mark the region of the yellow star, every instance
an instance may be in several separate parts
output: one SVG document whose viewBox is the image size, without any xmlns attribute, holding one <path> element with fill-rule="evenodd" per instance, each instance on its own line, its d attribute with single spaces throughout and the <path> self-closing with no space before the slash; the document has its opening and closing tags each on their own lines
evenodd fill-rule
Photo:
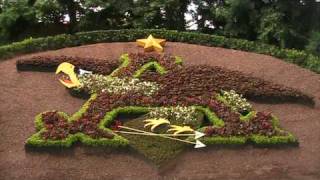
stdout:
<svg viewBox="0 0 320 180">
<path fill-rule="evenodd" d="M 138 45 L 144 47 L 144 50 L 147 51 L 151 51 L 156 50 L 157 52 L 161 52 L 163 51 L 163 47 L 161 46 L 164 46 L 166 41 L 165 39 L 157 39 L 155 38 L 151 35 L 149 35 L 147 39 L 137 39 L 136 41 Z"/>
</svg>

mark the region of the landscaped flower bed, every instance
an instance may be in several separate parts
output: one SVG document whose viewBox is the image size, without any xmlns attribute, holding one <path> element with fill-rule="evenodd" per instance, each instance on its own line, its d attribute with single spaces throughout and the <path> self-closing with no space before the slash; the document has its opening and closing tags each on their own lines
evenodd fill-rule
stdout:
<svg viewBox="0 0 320 180">
<path fill-rule="evenodd" d="M 312 102 L 312 98 L 297 90 L 279 85 L 246 75 L 236 71 L 227 70 L 219 67 L 197 66 L 181 66 L 181 58 L 168 55 L 163 55 L 152 53 L 140 53 L 136 54 L 123 55 L 120 60 L 122 64 L 116 69 L 117 63 L 91 59 L 60 57 L 33 57 L 17 61 L 17 67 L 22 70 L 31 67 L 55 67 L 66 59 L 78 67 L 95 72 L 92 74 L 78 75 L 81 86 L 73 90 L 83 90 L 92 96 L 79 111 L 70 117 L 63 112 L 46 112 L 39 114 L 36 118 L 37 133 L 28 139 L 27 144 L 34 146 L 71 146 L 73 142 L 80 141 L 86 145 L 119 146 L 129 145 L 128 136 L 124 136 L 111 129 L 118 129 L 121 119 L 116 118 L 122 114 L 140 114 L 142 118 L 163 118 L 168 119 L 172 126 L 183 126 L 187 125 L 191 128 L 205 133 L 203 140 L 206 144 L 242 144 L 248 141 L 262 145 L 274 144 L 297 143 L 297 139 L 290 133 L 280 129 L 278 119 L 270 113 L 264 112 L 256 112 L 247 101 L 236 93 L 242 94 L 246 97 L 274 98 L 284 100 L 300 100 Z M 148 149 L 142 148 L 146 155 L 158 156 L 157 162 L 161 162 L 162 154 L 152 153 Z M 145 142 L 133 144 L 135 148 L 145 146 Z M 141 124 L 136 127 L 141 126 L 142 120 L 131 121 Z M 156 139 L 150 139 L 150 143 Z M 166 151 L 160 153 L 170 153 Z"/>
</svg>

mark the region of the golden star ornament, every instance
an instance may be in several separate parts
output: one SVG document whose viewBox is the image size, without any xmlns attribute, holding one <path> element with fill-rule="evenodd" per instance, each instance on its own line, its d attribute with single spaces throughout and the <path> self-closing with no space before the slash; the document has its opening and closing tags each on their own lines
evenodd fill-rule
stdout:
<svg viewBox="0 0 320 180">
<path fill-rule="evenodd" d="M 158 52 L 162 52 L 163 51 L 163 47 L 165 44 L 166 40 L 164 39 L 157 39 L 155 38 L 151 35 L 149 35 L 147 39 L 137 39 L 136 41 L 138 45 L 139 46 L 144 47 L 144 51 L 149 52 L 154 50 Z"/>
</svg>

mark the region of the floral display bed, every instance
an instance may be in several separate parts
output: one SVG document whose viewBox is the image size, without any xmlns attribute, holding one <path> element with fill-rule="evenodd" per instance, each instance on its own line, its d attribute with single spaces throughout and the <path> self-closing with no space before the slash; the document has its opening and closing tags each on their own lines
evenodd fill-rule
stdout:
<svg viewBox="0 0 320 180">
<path fill-rule="evenodd" d="M 222 68 L 202 65 L 194 66 L 183 66 L 183 57 L 168 54 L 150 53 L 129 53 L 121 56 L 119 61 L 104 61 L 97 59 L 62 56 L 35 56 L 18 60 L 17 65 L 18 70 L 51 70 L 56 68 L 60 63 L 67 62 L 75 66 L 75 73 L 81 85 L 71 89 L 72 94 L 82 97 L 90 97 L 78 112 L 70 116 L 65 113 L 56 111 L 43 112 L 36 116 L 35 121 L 37 132 L 27 140 L 27 145 L 34 147 L 69 147 L 76 142 L 92 146 L 105 146 L 117 148 L 122 147 L 130 147 L 143 154 L 157 164 L 160 165 L 174 157 L 184 149 L 189 148 L 199 140 L 207 146 L 218 144 L 228 145 L 251 143 L 262 146 L 268 146 L 285 144 L 298 145 L 298 139 L 290 133 L 280 128 L 278 118 L 270 113 L 255 111 L 245 98 L 290 101 L 313 102 L 312 98 L 298 90 L 249 76 L 237 71 L 232 71 Z M 62 80 L 72 83 L 68 74 L 61 72 L 57 76 Z M 173 140 L 157 136 L 170 132 L 169 137 L 176 136 L 180 130 L 182 135 L 178 136 Z M 137 131 L 149 132 L 149 136 L 130 131 L 120 131 L 127 128 L 132 128 Z M 203 133 L 203 137 L 197 139 L 189 134 L 196 131 Z M 84 69 L 92 72 L 79 75 L 79 69 Z M 164 123 L 156 125 L 155 120 L 165 119 Z M 146 122 L 150 122 L 154 128 L 148 129 Z"/>
<path fill-rule="evenodd" d="M 168 42 L 165 51 L 165 57 L 174 60 L 175 71 L 167 71 L 167 65 L 161 65 L 161 60 L 157 59 L 159 65 L 145 61 L 130 73 L 109 75 L 121 66 L 124 54 L 128 53 L 129 58 L 149 56 L 157 58 L 157 53 L 144 53 L 133 43 L 105 43 L 57 50 L 17 57 L 0 63 L 1 102 L 0 107 L 1 144 L 0 153 L 0 172 L 2 179 L 94 179 L 98 177 L 103 179 L 258 179 L 319 179 L 319 124 L 319 75 L 269 56 L 219 48 Z M 61 83 L 61 79 L 68 79 L 65 75 L 52 73 L 62 62 L 69 62 L 75 66 L 75 73 L 78 77 L 80 69 L 91 71 L 96 79 L 112 86 L 100 89 L 99 86 L 91 86 L 101 90 L 105 89 L 103 93 L 90 92 L 90 81 L 79 89 L 65 89 Z M 104 125 L 105 131 L 95 131 L 98 124 L 83 116 L 98 101 L 108 101 L 109 96 L 122 108 L 112 108 L 110 112 L 113 118 Z M 160 102 L 179 105 L 160 105 L 136 106 L 138 102 L 132 102 L 126 98 L 130 92 L 136 97 L 144 96 L 146 101 L 157 95 L 166 94 L 163 100 L 155 98 L 149 103 Z M 147 121 L 156 116 L 163 116 L 167 113 L 175 116 L 179 114 L 189 118 L 167 118 L 171 124 L 162 124 L 151 130 L 154 125 Z M 177 131 L 166 131 L 184 123 L 195 131 L 203 132 L 205 136 L 195 139 L 192 132 L 179 133 L 178 136 L 173 136 Z M 195 144 L 149 135 L 151 133 L 158 134 L 171 134 L 173 138 L 194 142 L 199 141 L 207 146 L 195 149 Z M 205 110 L 209 106 L 199 104 L 200 100 L 206 103 L 212 101 L 225 108 L 216 112 L 209 108 L 211 113 Z M 42 133 L 38 141 L 29 141 L 44 128 L 51 127 L 53 134 Z M 271 142 L 259 141 L 253 137 L 260 133 Z M 135 72 L 143 66 L 147 69 L 134 78 Z M 121 137 L 123 144 L 109 142 L 117 140 L 113 137 Z M 130 86 L 130 91 L 120 88 L 123 83 Z M 119 98 L 134 105 L 121 105 Z M 149 134 L 129 130 L 122 127 L 145 131 Z M 255 125 L 260 132 L 252 129 L 251 135 L 247 135 Z M 221 125 L 217 119 L 223 120 L 224 126 L 216 126 Z M 72 141 L 63 145 L 70 136 Z M 122 93 L 116 97 L 115 89 Z M 242 135 L 230 136 L 238 131 Z M 103 107 L 113 104 L 104 102 Z M 182 104 L 186 99 L 191 104 Z M 79 81 L 91 79 L 82 77 Z M 231 99 L 239 99 L 231 104 Z M 240 111 L 244 107 L 251 110 Z M 228 139 L 220 137 L 238 137 Z M 214 119 L 210 114 L 219 117 Z M 102 138 L 108 143 L 103 144 Z M 282 138 L 275 138 L 282 134 Z M 267 120 L 263 123 L 262 118 Z"/>
</svg>

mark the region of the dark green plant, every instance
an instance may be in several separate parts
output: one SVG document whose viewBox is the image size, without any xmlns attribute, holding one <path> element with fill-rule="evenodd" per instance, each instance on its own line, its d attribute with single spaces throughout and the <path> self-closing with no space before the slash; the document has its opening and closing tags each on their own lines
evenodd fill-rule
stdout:
<svg viewBox="0 0 320 180">
<path fill-rule="evenodd" d="M 318 32 L 313 32 L 309 40 L 309 42 L 307 46 L 306 45 L 306 50 L 309 52 L 314 54 L 315 55 L 320 56 L 320 31 Z"/>
<path fill-rule="evenodd" d="M 84 8 L 84 12 L 83 16 L 79 20 L 79 24 L 77 28 L 78 31 L 84 31 L 100 29 L 113 29 L 128 28 L 132 27 L 132 15 L 130 11 L 134 4 L 133 1 L 123 0 L 87 0 L 82 3 L 82 7 Z"/>
<path fill-rule="evenodd" d="M 37 0 L 34 5 L 34 7 L 36 11 L 37 19 L 43 23 L 46 24 L 62 24 L 62 23 L 64 19 L 64 9 L 62 5 L 56 0 Z"/>
<path fill-rule="evenodd" d="M 4 1 L 2 6 L 1 4 L 2 11 L 0 14 L 0 44 L 3 42 L 13 41 L 14 40 L 18 40 L 22 37 L 24 37 L 28 36 L 28 32 L 31 28 L 36 22 L 36 14 L 33 7 L 29 6 L 27 0 L 21 0 L 19 1 Z"/>
</svg>

